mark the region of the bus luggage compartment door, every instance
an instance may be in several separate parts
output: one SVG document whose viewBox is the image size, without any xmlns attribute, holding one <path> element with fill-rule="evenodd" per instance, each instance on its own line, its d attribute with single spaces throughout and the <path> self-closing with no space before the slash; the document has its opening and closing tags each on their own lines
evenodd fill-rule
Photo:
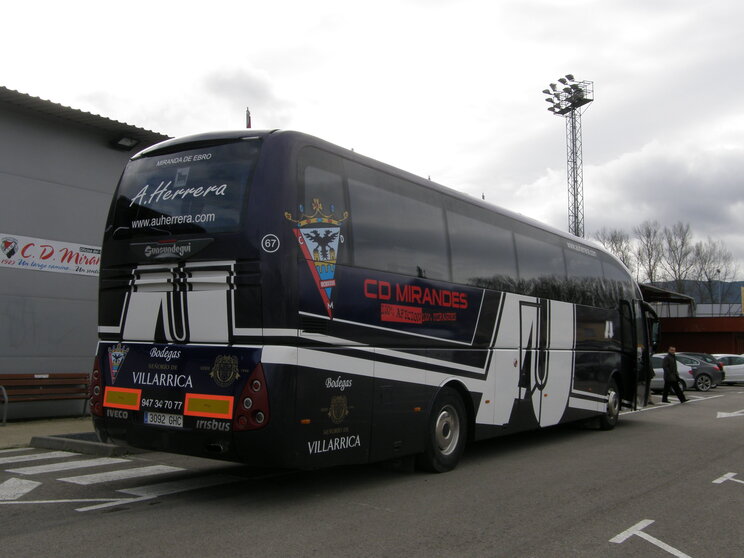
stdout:
<svg viewBox="0 0 744 558">
<path fill-rule="evenodd" d="M 295 449 L 298 462 L 303 469 L 354 463 L 368 462 L 370 439 L 370 427 L 373 393 L 372 360 L 350 356 L 346 351 L 331 349 L 300 349 L 297 376 L 296 416 L 299 423 Z"/>
</svg>

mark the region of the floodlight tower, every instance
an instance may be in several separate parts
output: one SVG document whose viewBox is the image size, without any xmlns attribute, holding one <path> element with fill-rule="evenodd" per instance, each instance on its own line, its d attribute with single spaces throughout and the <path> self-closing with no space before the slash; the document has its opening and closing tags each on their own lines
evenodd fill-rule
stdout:
<svg viewBox="0 0 744 558">
<path fill-rule="evenodd" d="M 554 83 L 549 83 L 549 89 L 544 89 L 543 93 L 550 96 L 544 99 L 551 104 L 547 109 L 555 115 L 565 117 L 566 121 L 568 195 L 568 208 L 569 233 L 579 237 L 584 237 L 583 165 L 582 158 L 581 108 L 593 101 L 593 81 L 577 81 L 571 73 L 557 80 L 561 85 Z"/>
</svg>

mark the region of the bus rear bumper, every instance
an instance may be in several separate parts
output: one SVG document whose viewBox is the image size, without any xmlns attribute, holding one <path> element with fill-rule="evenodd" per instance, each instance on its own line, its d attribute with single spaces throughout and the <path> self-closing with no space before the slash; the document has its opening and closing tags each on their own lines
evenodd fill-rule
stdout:
<svg viewBox="0 0 744 558">
<path fill-rule="evenodd" d="M 119 424 L 110 419 L 93 417 L 94 427 L 100 439 L 119 445 L 145 450 L 167 452 L 198 457 L 240 462 L 257 466 L 276 466 L 286 461 L 281 459 L 281 449 L 276 447 L 276 443 L 271 443 L 270 426 L 261 431 L 249 432 L 212 432 L 188 430 L 180 431 L 143 425 Z"/>
</svg>

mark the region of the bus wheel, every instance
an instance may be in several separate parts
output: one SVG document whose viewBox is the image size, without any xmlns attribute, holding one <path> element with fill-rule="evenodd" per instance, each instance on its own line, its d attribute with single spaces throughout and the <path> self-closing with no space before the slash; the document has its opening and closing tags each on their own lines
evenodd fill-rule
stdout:
<svg viewBox="0 0 744 558">
<path fill-rule="evenodd" d="M 452 388 L 444 387 L 436 397 L 428 422 L 428 428 L 425 452 L 417 457 L 417 461 L 420 468 L 433 472 L 446 472 L 455 468 L 464 449 L 467 432 L 466 414 L 464 405 L 458 393 Z"/>
<path fill-rule="evenodd" d="M 621 402 L 618 388 L 616 380 L 611 378 L 607 392 L 607 405 L 605 413 L 600 417 L 599 424 L 601 430 L 610 430 L 614 428 L 618 422 L 619 418 Z"/>
</svg>

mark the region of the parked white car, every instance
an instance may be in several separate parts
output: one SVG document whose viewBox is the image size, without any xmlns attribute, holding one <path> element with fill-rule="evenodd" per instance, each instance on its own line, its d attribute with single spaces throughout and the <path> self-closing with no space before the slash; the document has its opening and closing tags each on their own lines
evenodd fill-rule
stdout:
<svg viewBox="0 0 744 558">
<path fill-rule="evenodd" d="M 744 356 L 731 354 L 714 354 L 713 356 L 723 363 L 724 369 L 724 383 L 728 384 L 731 383 L 744 382 Z"/>
</svg>

